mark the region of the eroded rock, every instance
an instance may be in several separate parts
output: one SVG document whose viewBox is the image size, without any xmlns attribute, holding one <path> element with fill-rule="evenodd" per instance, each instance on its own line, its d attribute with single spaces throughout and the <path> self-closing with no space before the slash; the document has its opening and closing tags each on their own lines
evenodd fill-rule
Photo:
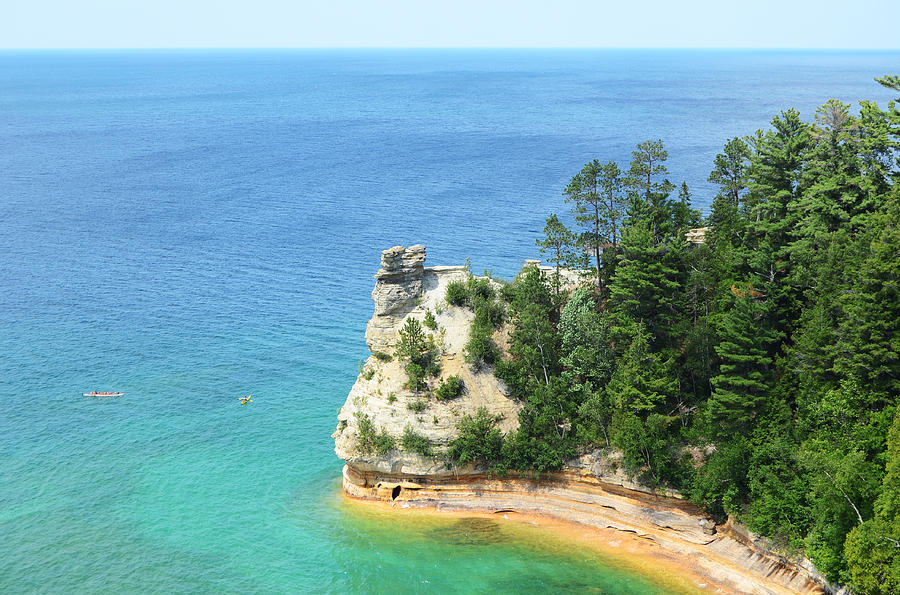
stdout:
<svg viewBox="0 0 900 595">
<path fill-rule="evenodd" d="M 367 344 L 372 352 L 384 352 L 393 347 L 396 342 L 399 325 L 410 311 L 414 309 L 424 290 L 424 263 L 427 251 L 423 245 L 415 245 L 408 248 L 396 246 L 382 252 L 381 267 L 375 275 L 376 283 L 371 296 L 375 304 L 375 314 L 367 325 L 366 336 Z"/>
<path fill-rule="evenodd" d="M 450 469 L 441 454 L 457 433 L 456 426 L 464 415 L 474 415 L 480 407 L 500 419 L 498 425 L 505 433 L 517 428 L 521 404 L 507 397 L 506 388 L 489 370 L 475 370 L 465 362 L 464 350 L 474 316 L 470 309 L 447 305 L 445 298 L 447 285 L 451 282 L 468 280 L 469 273 L 465 266 L 424 267 L 425 247 L 419 245 L 408 248 L 398 246 L 382 252 L 382 267 L 375 276 L 376 286 L 372 293 L 376 311 L 367 326 L 366 337 L 370 349 L 381 357 L 370 356 L 338 415 L 338 426 L 333 435 L 336 454 L 362 473 L 439 477 L 449 474 L 474 473 L 478 469 Z M 458 398 L 442 401 L 426 394 L 415 394 L 403 386 L 407 379 L 403 362 L 395 358 L 388 361 L 399 341 L 399 332 L 408 318 L 424 321 L 427 310 L 434 314 L 437 330 L 425 329 L 433 337 L 438 348 L 437 360 L 441 368 L 440 377 L 428 379 L 434 388 L 451 375 L 460 377 L 465 387 L 464 393 Z M 359 452 L 359 417 L 367 418 L 376 432 L 384 432 L 397 440 L 397 447 L 381 455 Z M 400 440 L 406 428 L 428 439 L 437 456 L 427 458 L 400 448 Z"/>
</svg>

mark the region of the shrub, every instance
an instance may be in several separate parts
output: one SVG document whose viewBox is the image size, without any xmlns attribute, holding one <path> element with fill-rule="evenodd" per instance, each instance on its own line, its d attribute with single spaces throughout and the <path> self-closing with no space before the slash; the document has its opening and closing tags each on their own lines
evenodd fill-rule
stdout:
<svg viewBox="0 0 900 595">
<path fill-rule="evenodd" d="M 378 351 L 373 352 L 373 354 L 379 361 L 388 362 L 392 361 L 393 357 L 389 353 Z"/>
<path fill-rule="evenodd" d="M 413 431 L 408 425 L 404 430 L 401 440 L 402 447 L 405 451 L 418 454 L 425 457 L 432 457 L 433 453 L 431 441 L 426 437 Z"/>
<path fill-rule="evenodd" d="M 404 368 L 409 380 L 403 386 L 409 389 L 416 392 L 427 389 L 427 385 L 425 382 L 425 370 L 419 365 L 415 363 L 409 363 Z"/>
<path fill-rule="evenodd" d="M 427 401 L 423 399 L 417 399 L 407 404 L 407 408 L 411 411 L 416 413 L 420 413 L 426 409 L 428 405 Z"/>
<path fill-rule="evenodd" d="M 489 279 L 470 277 L 466 283 L 466 287 L 468 295 L 468 302 L 470 306 L 474 306 L 479 301 L 493 301 L 495 297 L 495 292 Z"/>
<path fill-rule="evenodd" d="M 432 330 L 436 330 L 438 326 L 434 313 L 430 310 L 426 310 L 424 318 L 424 325 L 428 328 Z"/>
<path fill-rule="evenodd" d="M 451 376 L 444 380 L 441 384 L 435 391 L 435 396 L 440 400 L 447 400 L 459 397 L 463 392 L 464 388 L 464 384 L 462 380 L 459 376 Z"/>
<path fill-rule="evenodd" d="M 498 359 L 500 354 L 498 349 L 492 338 L 491 328 L 474 325 L 470 333 L 470 337 L 465 347 L 465 361 L 477 368 L 487 365 L 493 365 Z"/>
<path fill-rule="evenodd" d="M 394 438 L 383 429 L 374 437 L 374 447 L 377 455 L 382 456 L 386 454 L 390 451 L 395 448 L 396 444 L 395 438 Z"/>
<path fill-rule="evenodd" d="M 355 415 L 357 421 L 359 432 L 357 438 L 357 447 L 360 452 L 366 454 L 377 454 L 379 457 L 384 455 L 395 447 L 396 443 L 395 439 L 382 428 L 380 431 L 376 431 L 375 427 L 369 416 L 361 412 L 356 412 Z"/>
<path fill-rule="evenodd" d="M 361 360 L 358 365 L 359 374 L 363 376 L 363 378 L 367 380 L 371 380 L 375 373 L 375 368 L 366 368 L 365 365 L 366 364 L 365 360 Z"/>
<path fill-rule="evenodd" d="M 435 361 L 431 361 L 425 370 L 426 377 L 435 377 L 439 376 L 441 372 L 441 368 L 440 364 Z"/>
<path fill-rule="evenodd" d="M 458 436 L 449 442 L 448 456 L 451 460 L 462 466 L 475 461 L 482 461 L 489 464 L 497 462 L 500 458 L 503 444 L 503 438 L 501 432 L 496 426 L 499 418 L 490 415 L 485 408 L 479 408 L 474 417 L 466 415 L 457 423 Z"/>
<path fill-rule="evenodd" d="M 453 281 L 447 284 L 445 299 L 448 304 L 456 306 L 466 306 L 468 301 L 468 295 L 469 293 L 465 283 L 461 281 Z"/>
<path fill-rule="evenodd" d="M 474 312 L 475 310 L 475 318 L 472 324 L 492 328 L 498 328 L 503 322 L 505 315 L 505 308 L 502 303 L 491 299 L 486 299 L 478 298 L 475 303 Z"/>
</svg>

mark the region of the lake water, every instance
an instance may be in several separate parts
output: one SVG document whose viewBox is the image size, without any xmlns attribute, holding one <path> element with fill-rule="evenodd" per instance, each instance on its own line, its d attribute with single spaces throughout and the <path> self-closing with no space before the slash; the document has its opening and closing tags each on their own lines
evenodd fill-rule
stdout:
<svg viewBox="0 0 900 595">
<path fill-rule="evenodd" d="M 547 592 L 666 593 L 672 589 L 537 530 L 438 518 L 425 523 L 360 509 L 343 501 L 330 432 L 366 351 L 363 328 L 373 309 L 370 294 L 382 249 L 399 244 L 426 243 L 431 264 L 460 264 L 469 256 L 474 269 L 508 277 L 537 252 L 534 242 L 549 211 L 567 212 L 561 190 L 587 159 L 618 160 L 626 167 L 635 143 L 661 137 L 668 148 L 672 182 L 688 181 L 698 206 L 708 206 L 714 190 L 705 182 L 714 156 L 729 138 L 763 128 L 776 112 L 795 105 L 806 118 L 827 98 L 888 100 L 892 95 L 871 78 L 900 70 L 899 52 L 645 51 L 433 51 L 0 52 L 0 457 L 0 592 L 49 592 Z M 82 398 L 92 389 L 125 391 L 121 399 Z"/>
</svg>

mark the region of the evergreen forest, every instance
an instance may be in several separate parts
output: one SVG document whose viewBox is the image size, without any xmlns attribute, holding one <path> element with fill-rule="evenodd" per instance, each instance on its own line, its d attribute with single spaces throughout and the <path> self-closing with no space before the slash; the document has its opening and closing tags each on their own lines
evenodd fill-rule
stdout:
<svg viewBox="0 0 900 595">
<path fill-rule="evenodd" d="M 871 594 L 900 593 L 900 131 L 900 98 L 884 107 L 863 100 L 856 109 L 837 100 L 828 101 L 806 122 L 795 109 L 777 114 L 767 129 L 728 141 L 712 165 L 709 180 L 720 188 L 705 219 L 692 207 L 689 187 L 671 183 L 662 141 L 638 143 L 629 165 L 593 160 L 574 176 L 563 194 L 572 208 L 573 230 L 551 214 L 538 244 L 553 274 L 531 266 L 497 291 L 477 280 L 453 288 L 453 300 L 476 311 L 467 357 L 473 366 L 490 366 L 524 404 L 517 431 L 502 436 L 486 412 L 464 418 L 448 454 L 457 464 L 479 460 L 500 472 L 551 472 L 585 449 L 621 450 L 628 471 L 648 484 L 677 488 L 720 521 L 731 515 L 787 553 L 803 553 L 831 580 Z M 491 335 L 505 320 L 512 328 L 507 356 L 501 354 Z M 590 271 L 579 289 L 566 291 L 560 269 Z M 875 81 L 900 93 L 900 76 L 886 76 Z"/>
</svg>

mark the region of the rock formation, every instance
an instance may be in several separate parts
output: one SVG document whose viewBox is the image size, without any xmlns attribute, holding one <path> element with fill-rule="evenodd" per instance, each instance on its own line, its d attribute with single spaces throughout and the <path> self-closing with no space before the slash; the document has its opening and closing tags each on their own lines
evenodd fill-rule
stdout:
<svg viewBox="0 0 900 595">
<path fill-rule="evenodd" d="M 337 455 L 360 471 L 415 475 L 440 476 L 468 471 L 450 468 L 440 459 L 423 457 L 397 447 L 381 455 L 362 452 L 359 448 L 360 417 L 365 416 L 376 430 L 399 440 L 407 428 L 428 440 L 436 451 L 441 451 L 456 434 L 456 425 L 464 414 L 472 414 L 482 407 L 501 419 L 499 426 L 505 433 L 517 427 L 521 404 L 505 396 L 506 387 L 488 370 L 476 370 L 465 364 L 463 352 L 474 315 L 468 309 L 448 305 L 444 298 L 449 282 L 467 280 L 470 274 L 464 266 L 424 267 L 425 246 L 418 245 L 405 248 L 398 246 L 384 251 L 372 295 L 376 311 L 367 326 L 366 339 L 373 356 L 369 357 L 338 416 L 338 426 L 334 434 Z M 390 357 L 399 340 L 399 332 L 408 317 L 423 321 L 427 310 L 434 316 L 437 327 L 434 331 L 426 329 L 433 337 L 437 346 L 441 375 L 429 381 L 435 386 L 452 375 L 461 378 L 466 390 L 459 398 L 443 401 L 418 395 L 403 386 L 407 379 L 402 362 Z"/>
<path fill-rule="evenodd" d="M 415 245 L 408 248 L 396 246 L 382 252 L 380 271 L 375 274 L 376 282 L 372 295 L 375 306 L 375 314 L 367 325 L 366 340 L 372 352 L 385 352 L 392 347 L 397 338 L 398 325 L 415 306 L 417 299 L 423 294 L 425 250 L 424 245 Z"/>
<path fill-rule="evenodd" d="M 346 461 L 343 473 L 344 492 L 353 497 L 399 503 L 404 507 L 432 507 L 445 510 L 535 514 L 622 533 L 622 539 L 639 539 L 657 546 L 654 554 L 678 562 L 705 579 L 712 591 L 766 594 L 827 592 L 825 582 L 806 560 L 786 560 L 753 535 L 730 522 L 720 527 L 673 491 L 654 489 L 639 483 L 625 473 L 620 454 L 613 449 L 594 450 L 568 462 L 561 472 L 545 474 L 539 479 L 512 474 L 500 479 L 477 467 L 451 468 L 440 455 L 456 434 L 456 425 L 463 415 L 472 414 L 482 407 L 501 419 L 499 426 L 504 433 L 516 429 L 521 404 L 507 397 L 505 386 L 488 370 L 476 370 L 466 364 L 463 354 L 474 314 L 468 309 L 448 305 L 444 297 L 449 282 L 467 280 L 470 275 L 465 266 L 424 267 L 425 247 L 420 245 L 405 248 L 398 246 L 384 251 L 372 295 L 376 310 L 366 329 L 366 340 L 373 355 L 369 357 L 338 415 L 338 426 L 333 435 L 337 455 Z M 409 317 L 424 322 L 427 314 L 434 317 L 436 328 L 429 331 L 437 347 L 441 377 L 429 380 L 433 386 L 450 376 L 461 377 L 466 390 L 459 397 L 443 401 L 405 389 L 404 362 L 391 357 L 399 340 L 399 331 Z M 436 456 L 428 457 L 403 450 L 400 438 L 407 430 L 427 439 Z M 380 453 L 360 449 L 362 425 L 386 437 L 394 445 Z M 501 328 L 493 337 L 500 348 L 507 344 L 508 328 Z M 569 270 L 564 277 L 567 284 L 578 282 L 578 274 Z M 525 266 L 541 266 L 537 260 Z M 539 267 L 550 275 L 550 267 Z"/>
</svg>

